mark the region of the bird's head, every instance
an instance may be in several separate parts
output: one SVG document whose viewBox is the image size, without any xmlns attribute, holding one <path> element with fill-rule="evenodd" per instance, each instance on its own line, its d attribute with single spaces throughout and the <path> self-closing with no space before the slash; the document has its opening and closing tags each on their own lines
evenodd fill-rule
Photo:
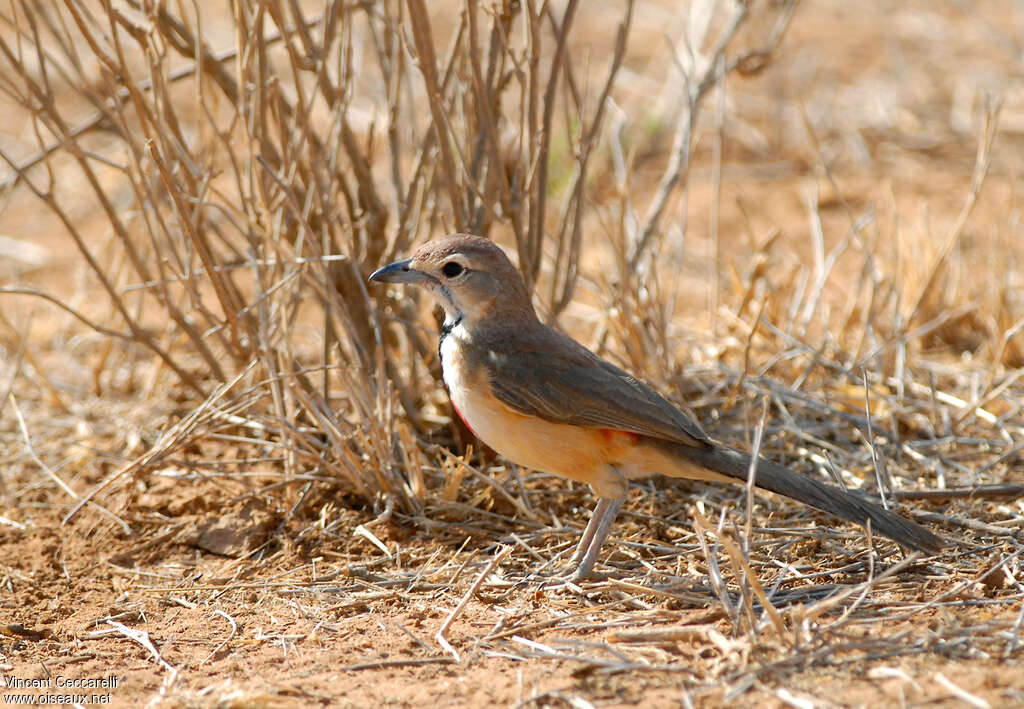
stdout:
<svg viewBox="0 0 1024 709">
<path fill-rule="evenodd" d="M 371 274 L 370 280 L 388 283 L 409 283 L 424 286 L 444 309 L 447 323 L 461 322 L 464 327 L 471 329 L 486 320 L 491 323 L 512 324 L 535 321 L 536 317 L 529 295 L 522 277 L 501 248 L 485 238 L 462 233 L 426 242 L 411 257 L 385 266 Z"/>
</svg>

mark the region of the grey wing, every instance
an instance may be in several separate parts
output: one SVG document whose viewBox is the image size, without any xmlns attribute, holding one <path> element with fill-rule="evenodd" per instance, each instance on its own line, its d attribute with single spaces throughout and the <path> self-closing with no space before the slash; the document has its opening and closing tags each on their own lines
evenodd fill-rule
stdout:
<svg viewBox="0 0 1024 709">
<path fill-rule="evenodd" d="M 555 422 L 587 427 L 614 429 L 700 447 L 711 444 L 709 439 L 697 425 L 647 385 L 566 338 L 556 351 L 519 350 L 511 354 L 495 349 L 489 350 L 485 358 L 492 391 L 501 402 L 518 412 Z"/>
</svg>

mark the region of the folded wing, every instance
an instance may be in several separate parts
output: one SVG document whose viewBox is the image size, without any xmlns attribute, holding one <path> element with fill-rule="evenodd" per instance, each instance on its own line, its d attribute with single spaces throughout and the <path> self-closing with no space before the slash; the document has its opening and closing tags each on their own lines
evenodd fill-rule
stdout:
<svg viewBox="0 0 1024 709">
<path fill-rule="evenodd" d="M 522 414 L 539 417 L 549 421 L 587 427 L 620 430 L 654 438 L 699 447 L 712 445 L 700 427 L 648 386 L 617 367 L 601 359 L 574 341 L 553 330 L 549 330 L 557 339 L 557 346 L 552 348 L 552 340 L 545 337 L 544 348 L 532 347 L 532 339 L 516 343 L 517 347 L 487 348 L 479 354 L 487 371 L 494 395 L 508 407 Z"/>
</svg>

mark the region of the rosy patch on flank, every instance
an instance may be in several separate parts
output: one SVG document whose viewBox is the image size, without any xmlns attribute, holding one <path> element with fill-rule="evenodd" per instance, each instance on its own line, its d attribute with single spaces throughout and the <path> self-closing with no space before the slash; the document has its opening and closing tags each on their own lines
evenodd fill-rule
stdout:
<svg viewBox="0 0 1024 709">
<path fill-rule="evenodd" d="M 459 409 L 455 404 L 454 401 L 451 401 L 452 407 L 458 417 L 470 432 L 479 439 L 479 436 L 463 415 Z"/>
</svg>

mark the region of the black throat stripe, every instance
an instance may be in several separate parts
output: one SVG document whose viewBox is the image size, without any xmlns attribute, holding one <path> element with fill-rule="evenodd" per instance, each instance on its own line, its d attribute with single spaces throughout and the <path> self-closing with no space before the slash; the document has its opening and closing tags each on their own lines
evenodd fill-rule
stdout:
<svg viewBox="0 0 1024 709">
<path fill-rule="evenodd" d="M 438 357 L 443 369 L 443 359 L 442 348 L 445 338 L 449 336 L 454 328 L 458 326 L 463 321 L 463 317 L 460 313 L 459 317 L 454 320 L 445 322 L 442 326 L 438 343 Z"/>
</svg>

